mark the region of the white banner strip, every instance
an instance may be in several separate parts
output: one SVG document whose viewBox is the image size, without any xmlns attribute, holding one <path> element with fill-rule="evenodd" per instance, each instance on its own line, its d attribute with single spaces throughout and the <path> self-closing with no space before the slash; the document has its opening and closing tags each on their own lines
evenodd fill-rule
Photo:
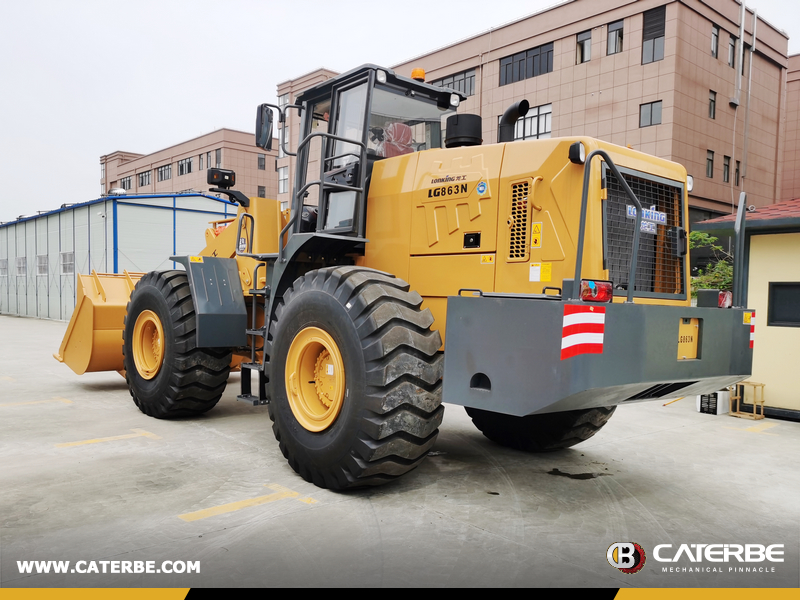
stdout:
<svg viewBox="0 0 800 600">
<path fill-rule="evenodd" d="M 578 333 L 580 334 L 575 334 L 562 338 L 562 344 L 561 348 L 563 349 L 580 344 L 603 344 L 603 340 L 604 334 L 600 333 Z"/>
<path fill-rule="evenodd" d="M 605 313 L 584 312 L 586 313 L 575 313 L 564 316 L 563 325 L 565 327 L 578 324 L 604 324 L 605 318 Z"/>
</svg>

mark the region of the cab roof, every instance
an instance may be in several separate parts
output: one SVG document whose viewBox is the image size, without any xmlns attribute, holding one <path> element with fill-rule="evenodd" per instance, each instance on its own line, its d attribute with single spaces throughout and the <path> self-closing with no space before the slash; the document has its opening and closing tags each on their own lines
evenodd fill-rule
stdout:
<svg viewBox="0 0 800 600">
<path fill-rule="evenodd" d="M 399 87 L 421 92 L 428 96 L 436 97 L 441 104 L 449 104 L 450 94 L 457 94 L 461 101 L 466 100 L 467 96 L 453 89 L 436 86 L 398 75 L 390 69 L 367 63 L 321 83 L 300 93 L 296 99 L 296 103 L 301 104 L 312 98 L 330 95 L 334 86 L 343 81 L 355 78 L 360 75 L 379 70 L 384 71 L 387 75 L 387 83 Z"/>
</svg>

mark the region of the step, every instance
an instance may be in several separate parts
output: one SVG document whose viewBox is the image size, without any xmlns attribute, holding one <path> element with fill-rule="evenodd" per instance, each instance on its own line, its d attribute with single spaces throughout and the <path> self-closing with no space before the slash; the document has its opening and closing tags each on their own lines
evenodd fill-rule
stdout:
<svg viewBox="0 0 800 600">
<path fill-rule="evenodd" d="M 250 394 L 237 395 L 237 401 L 244 402 L 253 406 L 257 406 L 269 404 L 269 398 L 259 399 L 258 396 Z"/>
</svg>

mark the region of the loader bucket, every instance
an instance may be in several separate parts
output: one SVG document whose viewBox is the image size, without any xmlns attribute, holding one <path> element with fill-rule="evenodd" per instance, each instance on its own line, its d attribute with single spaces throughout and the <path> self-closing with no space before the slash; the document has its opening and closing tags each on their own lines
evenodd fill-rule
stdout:
<svg viewBox="0 0 800 600">
<path fill-rule="evenodd" d="M 64 363 L 79 375 L 89 372 L 108 371 L 119 371 L 123 370 L 122 339 L 127 303 L 136 283 L 145 273 L 102 274 L 92 271 L 92 275 L 78 275 L 77 298 L 76 306 L 58 353 L 53 355 L 59 361 Z"/>
</svg>

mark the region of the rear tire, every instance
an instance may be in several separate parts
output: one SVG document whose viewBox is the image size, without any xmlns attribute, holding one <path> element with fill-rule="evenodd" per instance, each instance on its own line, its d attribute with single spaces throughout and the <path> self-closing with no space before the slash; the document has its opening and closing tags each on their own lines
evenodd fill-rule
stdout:
<svg viewBox="0 0 800 600">
<path fill-rule="evenodd" d="M 359 267 L 335 267 L 312 271 L 297 279 L 284 295 L 270 327 L 271 395 L 269 410 L 275 436 L 291 467 L 307 481 L 332 490 L 384 484 L 417 467 L 435 442 L 443 415 L 441 379 L 443 364 L 440 333 L 429 330 L 434 320 L 429 310 L 420 311 L 422 298 L 403 281 L 387 274 Z"/>
<path fill-rule="evenodd" d="M 466 408 L 467 413 L 472 419 L 477 428 L 489 439 L 501 445 L 528 452 L 549 452 L 569 447 L 589 439 L 604 426 L 615 410 L 616 406 L 542 414 L 519 417 L 472 408 Z"/>
<path fill-rule="evenodd" d="M 158 418 L 186 417 L 205 413 L 216 405 L 225 389 L 230 370 L 231 354 L 230 349 L 200 348 L 196 347 L 196 317 L 187 276 L 183 271 L 148 272 L 136 285 L 128 304 L 123 333 L 123 350 L 125 374 L 131 396 L 141 411 L 150 416 Z"/>
</svg>

